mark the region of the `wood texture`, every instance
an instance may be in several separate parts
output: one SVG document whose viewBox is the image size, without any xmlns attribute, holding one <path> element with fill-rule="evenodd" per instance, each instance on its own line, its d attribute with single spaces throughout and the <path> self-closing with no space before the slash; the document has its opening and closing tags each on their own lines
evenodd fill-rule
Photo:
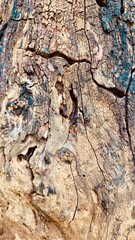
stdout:
<svg viewBox="0 0 135 240">
<path fill-rule="evenodd" d="M 135 3 L 131 1 L 110 0 L 106 1 L 82 0 L 0 0 L 0 149 L 0 240 L 43 240 L 135 240 L 135 67 L 134 63 L 135 31 Z"/>
</svg>

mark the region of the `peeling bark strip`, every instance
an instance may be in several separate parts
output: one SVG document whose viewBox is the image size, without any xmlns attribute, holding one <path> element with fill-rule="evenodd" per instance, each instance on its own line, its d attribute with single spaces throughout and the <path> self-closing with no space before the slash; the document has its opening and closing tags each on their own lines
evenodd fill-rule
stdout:
<svg viewBox="0 0 135 240">
<path fill-rule="evenodd" d="M 36 1 L 32 0 L 0 0 L 0 162 L 0 239 L 39 240 L 43 239 L 52 240 L 99 240 L 135 240 L 135 234 L 134 222 L 135 216 L 135 90 L 135 6 L 132 0 L 125 1 L 121 0 L 93 0 L 89 1 L 83 0 L 76 1 L 64 0 L 40 0 Z"/>
</svg>

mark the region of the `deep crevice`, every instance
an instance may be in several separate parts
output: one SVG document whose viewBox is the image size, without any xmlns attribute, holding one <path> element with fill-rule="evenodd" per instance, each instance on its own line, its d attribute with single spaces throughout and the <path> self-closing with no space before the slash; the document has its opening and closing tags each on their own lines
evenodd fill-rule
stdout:
<svg viewBox="0 0 135 240">
<path fill-rule="evenodd" d="M 61 94 L 62 94 L 64 90 L 64 86 L 63 82 L 57 81 L 55 85 L 55 87 L 60 95 Z"/>
<path fill-rule="evenodd" d="M 135 164 L 135 158 L 134 149 L 133 151 L 131 136 L 129 128 L 129 120 L 128 122 L 129 117 L 128 104 L 129 106 L 128 102 L 129 103 L 128 95 L 130 87 L 132 80 L 132 76 L 135 71 L 135 69 L 134 67 L 131 71 L 131 75 L 129 83 L 127 89 L 125 97 L 125 121 L 127 133 L 129 141 L 130 148 L 132 153 L 133 160 L 134 166 Z"/>
<path fill-rule="evenodd" d="M 103 89 L 108 91 L 118 98 L 122 98 L 126 95 L 125 91 L 123 91 L 115 87 L 110 88 L 112 87 L 107 87 L 102 85 L 95 80 L 92 70 L 91 69 L 91 74 L 93 82 L 99 87 Z"/>
<path fill-rule="evenodd" d="M 29 161 L 29 160 L 33 154 L 35 150 L 37 147 L 38 146 L 33 146 L 35 147 L 30 147 L 28 150 L 27 154 L 25 155 L 28 161 Z"/>
<path fill-rule="evenodd" d="M 80 109 L 80 111 L 82 115 L 84 122 L 85 125 L 89 123 L 90 121 L 90 119 L 86 112 L 86 109 L 85 111 L 86 108 L 82 108 L 84 109 Z"/>
<path fill-rule="evenodd" d="M 102 7 L 106 7 L 107 5 L 107 1 L 105 0 L 96 0 L 96 2 L 98 5 L 98 6 Z"/>
<path fill-rule="evenodd" d="M 112 93 L 113 93 L 113 95 L 119 98 L 123 98 L 125 96 L 125 92 L 115 87 L 111 88 L 104 88 L 107 90 Z"/>
<path fill-rule="evenodd" d="M 71 83 L 71 89 L 69 90 L 70 96 L 72 100 L 72 105 L 73 103 L 72 107 L 72 111 L 69 117 L 71 125 L 76 125 L 77 123 L 77 119 L 78 115 L 77 117 L 78 113 L 78 100 L 74 93 L 73 89 L 73 85 Z"/>
<path fill-rule="evenodd" d="M 7 30 L 8 23 L 5 23 L 2 27 L 0 31 L 0 41 L 1 41 L 4 35 L 6 28 Z"/>
<path fill-rule="evenodd" d="M 59 111 L 59 113 L 62 117 L 67 118 L 68 118 L 67 111 L 67 105 L 65 104 L 61 104 Z"/>
<path fill-rule="evenodd" d="M 131 71 L 131 75 L 135 72 L 135 68 L 132 68 Z"/>
<path fill-rule="evenodd" d="M 32 156 L 34 152 L 37 147 L 38 146 L 36 146 L 28 148 L 28 150 L 26 154 L 25 155 L 21 154 L 18 155 L 18 157 L 21 161 L 22 158 L 28 161 L 29 161 Z"/>
<path fill-rule="evenodd" d="M 38 51 L 35 50 L 35 49 L 27 47 L 26 50 L 26 51 L 30 51 L 47 59 L 49 59 L 55 57 L 60 57 L 64 59 L 68 62 L 69 65 L 72 65 L 76 63 L 83 63 L 83 62 L 91 64 L 89 63 L 91 62 L 87 59 L 76 59 L 68 56 L 61 52 L 57 51 L 50 53 L 46 53 Z"/>
<path fill-rule="evenodd" d="M 69 65 L 72 65 L 76 63 L 87 63 L 91 65 L 91 62 L 87 59 L 74 59 L 66 55 L 65 54 L 58 51 L 56 51 L 52 53 L 43 53 L 39 52 L 34 49 L 28 47 L 28 48 L 25 50 L 30 51 L 36 54 L 46 58 L 47 59 L 55 57 L 59 57 L 63 58 L 67 61 Z M 111 88 L 106 87 L 100 84 L 94 79 L 93 73 L 91 70 L 92 79 L 95 84 L 99 87 L 108 91 L 114 95 L 119 98 L 121 98 L 125 96 L 125 92 L 115 87 Z"/>
<path fill-rule="evenodd" d="M 124 6 L 124 2 L 125 1 L 121 0 L 121 7 L 120 12 L 121 10 L 121 16 L 123 14 L 125 10 Z"/>
<path fill-rule="evenodd" d="M 132 65 L 131 74 L 128 86 L 126 91 L 125 100 L 125 121 L 127 133 L 128 136 L 130 149 L 132 154 L 132 158 L 134 166 L 135 166 L 135 158 L 134 149 L 132 145 L 132 141 L 131 136 L 129 125 L 129 107 L 128 109 L 129 105 L 129 100 L 128 96 L 129 98 L 128 92 L 129 94 L 131 84 L 133 79 L 133 75 L 135 71 L 135 68 L 133 68 L 134 58 L 134 45 L 132 33 L 131 31 L 132 43 L 132 49 L 133 53 L 132 58 Z"/>
</svg>

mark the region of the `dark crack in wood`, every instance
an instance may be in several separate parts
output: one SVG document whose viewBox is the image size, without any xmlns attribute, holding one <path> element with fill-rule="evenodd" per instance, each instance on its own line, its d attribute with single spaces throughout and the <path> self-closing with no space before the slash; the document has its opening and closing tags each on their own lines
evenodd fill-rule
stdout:
<svg viewBox="0 0 135 240">
<path fill-rule="evenodd" d="M 72 168 L 72 165 L 70 164 L 71 175 L 72 175 L 73 180 L 76 193 L 76 204 L 75 208 L 74 213 L 71 220 L 69 221 L 69 225 L 72 223 L 75 218 L 78 207 L 79 198 L 78 193 L 78 192 L 75 179 Z"/>
</svg>

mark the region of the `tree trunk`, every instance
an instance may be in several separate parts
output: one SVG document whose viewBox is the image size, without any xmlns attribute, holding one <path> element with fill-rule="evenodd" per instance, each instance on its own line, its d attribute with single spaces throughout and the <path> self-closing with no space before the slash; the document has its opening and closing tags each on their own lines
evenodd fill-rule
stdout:
<svg viewBox="0 0 135 240">
<path fill-rule="evenodd" d="M 0 119 L 0 219 L 0 240 L 44 240 L 135 240 L 135 234 L 135 103 L 135 76 L 134 53 L 135 27 L 134 22 L 135 14 L 133 1 L 111 0 L 106 1 L 100 0 L 45 0 L 0 0 L 0 104 L 1 108 Z"/>
</svg>

